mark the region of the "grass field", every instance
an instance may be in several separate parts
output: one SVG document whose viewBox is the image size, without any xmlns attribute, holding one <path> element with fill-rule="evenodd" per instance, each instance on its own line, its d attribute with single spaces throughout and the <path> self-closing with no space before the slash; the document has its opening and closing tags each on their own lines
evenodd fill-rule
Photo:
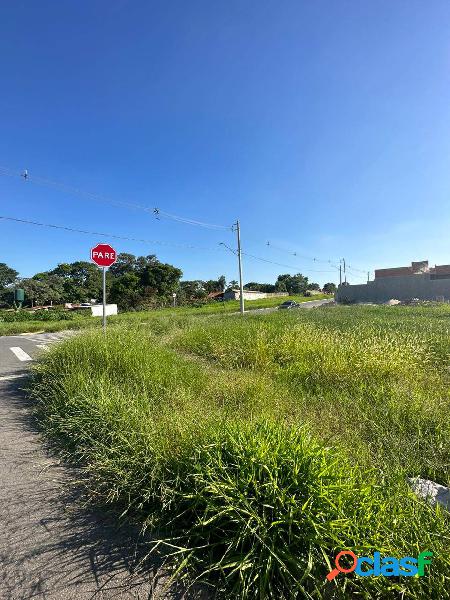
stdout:
<svg viewBox="0 0 450 600">
<path fill-rule="evenodd" d="M 71 320 L 39 320 L 33 319 L 14 322 L 2 322 L 0 314 L 0 336 L 42 331 L 43 332 L 53 332 L 65 329 L 88 329 L 101 326 L 101 318 L 70 314 Z M 166 314 L 189 315 L 218 314 L 228 314 L 239 311 L 239 301 L 229 301 L 225 302 L 214 302 L 196 307 L 180 307 L 175 309 L 171 308 L 149 311 L 127 312 L 121 313 L 115 317 L 108 317 L 109 324 L 139 321 L 144 321 L 149 318 L 157 318 Z M 324 294 L 318 294 L 311 297 L 298 296 L 278 297 L 247 301 L 245 307 L 247 311 L 278 306 L 282 302 L 287 299 L 302 302 L 322 299 L 331 297 Z"/>
<path fill-rule="evenodd" d="M 208 582 L 226 598 L 292 599 L 303 598 L 450 598 L 450 515 L 416 498 L 409 490 L 406 477 L 421 476 L 450 485 L 449 353 L 450 307 L 330 307 L 311 310 L 224 317 L 194 310 L 159 311 L 148 318 L 124 318 L 104 336 L 98 331 L 87 332 L 52 349 L 36 368 L 30 390 L 44 431 L 67 458 L 85 468 L 87 488 L 95 502 L 114 506 L 152 532 L 160 550 L 171 553 L 175 575 Z M 324 579 L 336 554 L 345 548 L 361 555 L 417 556 L 421 551 L 433 551 L 432 565 L 423 577 L 365 577 L 340 575 L 331 583 Z"/>
</svg>

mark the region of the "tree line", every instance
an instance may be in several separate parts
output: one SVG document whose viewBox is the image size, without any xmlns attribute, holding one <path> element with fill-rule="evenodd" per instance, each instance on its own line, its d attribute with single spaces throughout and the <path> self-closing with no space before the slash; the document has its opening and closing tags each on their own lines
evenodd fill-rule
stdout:
<svg viewBox="0 0 450 600">
<path fill-rule="evenodd" d="M 138 310 L 155 308 L 166 305 L 172 301 L 173 292 L 177 294 L 177 304 L 189 304 L 206 301 L 212 292 L 222 292 L 229 288 L 237 288 L 239 283 L 235 280 L 227 282 L 223 275 L 214 280 L 182 280 L 183 273 L 179 268 L 159 261 L 155 255 L 137 256 L 127 253 L 122 253 L 117 256 L 117 262 L 108 269 L 106 277 L 108 303 L 117 303 L 121 310 Z M 51 270 L 37 273 L 29 278 L 19 278 L 17 271 L 4 263 L 0 263 L 0 307 L 14 307 L 14 290 L 17 286 L 25 290 L 25 306 L 88 302 L 102 299 L 102 271 L 95 265 L 86 261 L 77 261 L 72 263 L 61 263 Z M 299 273 L 295 275 L 284 274 L 279 276 L 274 284 L 248 282 L 243 288 L 266 292 L 286 292 L 290 294 L 304 294 L 311 290 L 319 290 L 320 286 L 316 283 L 309 282 L 308 278 Z M 326 283 L 323 292 L 333 293 L 336 289 L 334 283 Z"/>
</svg>

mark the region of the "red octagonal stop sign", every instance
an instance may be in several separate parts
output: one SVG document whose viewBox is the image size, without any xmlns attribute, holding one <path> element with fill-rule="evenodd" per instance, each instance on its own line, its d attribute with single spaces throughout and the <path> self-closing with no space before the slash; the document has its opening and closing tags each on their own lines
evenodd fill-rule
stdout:
<svg viewBox="0 0 450 600">
<path fill-rule="evenodd" d="M 108 244 L 99 244 L 91 249 L 91 260 L 99 266 L 104 267 L 109 267 L 116 262 L 116 251 Z"/>
</svg>

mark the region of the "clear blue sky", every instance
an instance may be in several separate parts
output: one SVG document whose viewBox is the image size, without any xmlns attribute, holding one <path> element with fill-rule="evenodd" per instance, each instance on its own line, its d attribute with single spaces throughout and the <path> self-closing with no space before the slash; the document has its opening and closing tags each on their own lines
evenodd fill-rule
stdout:
<svg viewBox="0 0 450 600">
<path fill-rule="evenodd" d="M 273 281 L 278 273 L 301 270 L 314 281 L 338 280 L 335 273 L 314 273 L 331 267 L 289 255 L 288 251 L 337 261 L 343 256 L 351 266 L 366 270 L 429 258 L 432 263 L 450 263 L 449 229 L 450 225 L 450 3 L 446 1 L 242 1 L 52 1 L 4 3 L 0 25 L 1 82 L 0 105 L 0 165 L 73 186 L 120 201 L 135 202 L 199 220 L 225 225 L 241 219 L 244 251 L 295 267 L 290 269 L 245 258 L 244 280 Z M 17 179 L 0 176 L 1 215 L 214 249 L 208 252 L 123 241 L 114 243 L 118 251 L 151 254 L 181 267 L 186 279 L 218 277 L 238 278 L 234 255 L 215 249 L 221 240 L 233 246 L 233 234 L 155 219 L 148 213 L 103 205 Z M 105 239 L 0 221 L 0 259 L 27 276 L 65 262 L 88 258 L 90 245 Z M 287 251 L 269 249 L 267 241 Z"/>
</svg>

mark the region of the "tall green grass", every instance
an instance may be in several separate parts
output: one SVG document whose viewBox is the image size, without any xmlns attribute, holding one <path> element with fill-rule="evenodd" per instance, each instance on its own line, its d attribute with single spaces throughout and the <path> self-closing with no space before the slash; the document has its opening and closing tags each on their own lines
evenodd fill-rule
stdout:
<svg viewBox="0 0 450 600">
<path fill-rule="evenodd" d="M 422 438 L 430 445 L 441 439 L 443 452 L 426 456 L 435 472 L 444 476 L 448 437 L 432 428 L 447 431 L 444 417 L 423 402 L 430 370 L 435 387 L 444 392 L 444 382 L 424 343 L 405 331 L 401 343 L 374 328 L 349 330 L 344 338 L 335 334 L 325 318 L 317 311 L 304 316 L 276 315 L 264 318 L 192 320 L 181 315 L 176 319 L 153 320 L 146 326 L 113 328 L 105 337 L 99 332 L 85 333 L 51 350 L 36 368 L 31 386 L 42 428 L 67 458 L 85 468 L 88 490 L 96 502 L 111 504 L 142 524 L 172 557 L 175 576 L 199 577 L 225 598 L 291 599 L 302 598 L 446 598 L 450 584 L 449 517 L 416 498 L 408 489 L 405 469 L 393 453 L 399 438 L 409 467 L 426 469 L 427 461 L 407 448 L 407 439 L 418 451 Z M 386 555 L 403 556 L 430 550 L 436 553 L 429 576 L 418 578 L 369 578 L 339 576 L 331 584 L 324 580 L 334 556 L 343 548 L 370 555 L 375 549 Z M 407 398 L 414 400 L 414 419 L 406 419 Z M 418 440 L 411 437 L 416 423 L 425 433 Z M 354 356 L 366 349 L 365 357 Z M 397 349 L 406 343 L 404 354 Z"/>
<path fill-rule="evenodd" d="M 325 439 L 353 448 L 361 463 L 372 464 L 381 470 L 398 471 L 410 476 L 418 475 L 431 478 L 448 485 L 450 481 L 449 346 L 448 330 L 441 328 L 433 334 L 427 327 L 411 329 L 409 322 L 394 328 L 372 321 L 349 320 L 347 327 L 334 327 L 334 320 L 339 313 L 345 318 L 349 313 L 344 309 L 325 309 L 306 314 L 276 314 L 260 319 L 233 320 L 224 328 L 220 322 L 212 322 L 205 326 L 194 323 L 176 336 L 173 345 L 177 349 L 197 355 L 224 369 L 257 371 L 273 378 L 294 401 L 292 408 L 292 419 L 304 419 Z M 356 307 L 349 314 L 356 314 Z"/>
</svg>

